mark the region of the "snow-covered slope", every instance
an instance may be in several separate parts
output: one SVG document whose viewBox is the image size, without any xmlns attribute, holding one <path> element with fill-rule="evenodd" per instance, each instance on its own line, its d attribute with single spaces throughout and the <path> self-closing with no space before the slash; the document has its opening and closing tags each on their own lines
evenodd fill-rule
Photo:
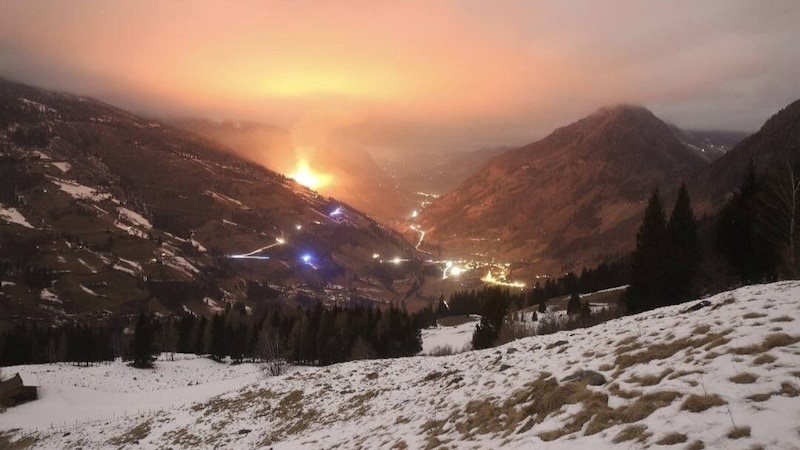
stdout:
<svg viewBox="0 0 800 450">
<path fill-rule="evenodd" d="M 800 448 L 800 328 L 800 281 L 744 287 L 706 299 L 711 304 L 694 312 L 685 311 L 690 304 L 666 308 L 609 322 L 593 328 L 523 339 L 498 348 L 449 356 L 354 362 L 322 368 L 303 368 L 275 378 L 259 378 L 253 373 L 201 376 L 201 386 L 184 386 L 202 371 L 243 370 L 194 361 L 158 363 L 156 371 L 140 372 L 117 365 L 80 369 L 54 365 L 21 368 L 39 373 L 43 399 L 0 413 L 0 445 L 24 438 L 42 448 L 84 447 L 163 448 L 219 447 L 224 448 L 567 448 L 642 447 L 660 443 L 692 448 Z M 581 383 L 563 380 L 579 370 L 591 370 Z M 124 406 L 134 396 L 140 402 L 155 398 L 150 407 Z M 74 408 L 70 423 L 59 425 L 66 407 Z M 132 397 L 129 388 L 146 377 L 139 393 Z M 210 364 L 186 371 L 187 364 Z M 62 409 L 51 407 L 59 401 Z"/>
</svg>

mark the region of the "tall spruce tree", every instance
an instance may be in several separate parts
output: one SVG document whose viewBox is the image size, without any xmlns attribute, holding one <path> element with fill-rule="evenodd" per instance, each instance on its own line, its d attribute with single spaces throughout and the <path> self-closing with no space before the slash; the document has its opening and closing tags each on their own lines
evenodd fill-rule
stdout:
<svg viewBox="0 0 800 450">
<path fill-rule="evenodd" d="M 669 303 L 676 303 L 687 300 L 691 294 L 691 284 L 699 263 L 700 255 L 700 247 L 696 220 L 692 210 L 689 195 L 685 183 L 682 183 L 667 226 L 667 241 L 668 245 L 666 254 L 667 272 L 666 291 Z"/>
<path fill-rule="evenodd" d="M 632 257 L 630 282 L 626 298 L 626 304 L 629 312 L 640 312 L 662 303 L 666 297 L 666 285 L 667 281 L 665 261 L 667 242 L 667 224 L 663 204 L 658 189 L 655 189 L 645 209 L 643 221 L 637 233 L 635 250 Z"/>
<path fill-rule="evenodd" d="M 732 197 L 719 213 L 715 231 L 715 242 L 718 250 L 739 275 L 742 283 L 746 284 L 775 279 L 779 258 L 779 251 L 769 239 L 769 234 L 763 229 L 763 223 L 758 217 L 765 212 L 760 197 L 763 193 L 763 188 L 756 174 L 755 167 L 751 160 L 740 189 Z"/>
<path fill-rule="evenodd" d="M 142 311 L 137 320 L 131 346 L 133 360 L 132 367 L 143 368 L 147 368 L 152 367 L 152 364 L 158 354 L 156 349 L 155 334 L 155 328 L 149 315 Z"/>
</svg>

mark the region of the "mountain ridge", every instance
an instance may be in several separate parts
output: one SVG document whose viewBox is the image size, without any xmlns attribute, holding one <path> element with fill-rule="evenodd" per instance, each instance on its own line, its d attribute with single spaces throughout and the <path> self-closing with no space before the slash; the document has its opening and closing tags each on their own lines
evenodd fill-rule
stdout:
<svg viewBox="0 0 800 450">
<path fill-rule="evenodd" d="M 293 305 L 303 301 L 389 303 L 402 301 L 416 278 L 416 251 L 398 235 L 343 202 L 324 197 L 258 164 L 243 160 L 204 139 L 91 99 L 37 89 L 16 83 L 0 82 L 0 180 L 3 184 L 0 220 L 0 264 L 4 268 L 0 300 L 8 321 L 15 317 L 61 320 L 102 311 L 132 313 L 146 307 L 164 313 L 213 313 L 228 304 L 242 302 L 250 307 L 261 307 L 268 303 Z M 374 252 L 405 256 L 411 261 L 403 267 L 381 268 L 372 258 Z"/>
<path fill-rule="evenodd" d="M 612 254 L 630 247 L 629 238 L 625 233 L 638 217 L 640 204 L 654 188 L 688 176 L 706 164 L 705 160 L 679 142 L 667 125 L 644 107 L 624 104 L 600 109 L 586 117 L 555 130 L 543 139 L 492 158 L 481 171 L 464 181 L 458 189 L 442 197 L 423 211 L 423 220 L 431 231 L 429 240 L 453 242 L 452 235 L 468 239 L 478 237 L 482 229 L 488 231 L 486 238 L 498 251 L 494 255 L 512 259 L 525 258 L 556 270 L 563 266 L 557 260 L 585 265 L 597 262 L 603 258 L 601 253 Z M 604 238 L 615 241 L 600 252 L 589 250 L 590 242 Z M 519 250 L 521 246 L 532 246 L 532 251 Z M 567 253 L 583 253 L 566 259 Z M 511 229 L 510 233 L 503 233 L 504 226 Z M 477 249 L 481 254 L 489 250 Z"/>
</svg>

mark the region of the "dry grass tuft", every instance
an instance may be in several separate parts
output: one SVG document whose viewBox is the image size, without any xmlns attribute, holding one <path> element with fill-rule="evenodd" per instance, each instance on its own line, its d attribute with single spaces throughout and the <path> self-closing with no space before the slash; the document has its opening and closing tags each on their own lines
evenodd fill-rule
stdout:
<svg viewBox="0 0 800 450">
<path fill-rule="evenodd" d="M 719 406 L 727 404 L 727 402 L 715 394 L 713 395 L 699 395 L 691 394 L 684 401 L 681 406 L 680 410 L 687 410 L 695 413 L 704 411 L 712 407 Z"/>
<path fill-rule="evenodd" d="M 752 401 L 757 402 L 762 402 L 766 401 L 770 399 L 772 395 L 771 393 L 760 393 L 758 394 L 754 394 L 748 397 L 747 398 Z"/>
<path fill-rule="evenodd" d="M 680 433 L 674 432 L 665 436 L 656 442 L 656 444 L 661 445 L 674 445 L 686 442 L 688 439 L 687 435 Z"/>
<path fill-rule="evenodd" d="M 772 322 L 789 322 L 794 321 L 794 318 L 785 315 L 769 320 Z"/>
<path fill-rule="evenodd" d="M 37 440 L 34 436 L 30 435 L 20 437 L 15 439 L 14 432 L 20 429 L 14 429 L 16 430 L 0 431 L 0 448 L 10 450 L 20 450 L 32 448 L 36 444 Z"/>
<path fill-rule="evenodd" d="M 796 397 L 800 395 L 800 391 L 793 383 L 787 382 L 783 382 L 781 385 L 780 395 L 787 397 Z"/>
<path fill-rule="evenodd" d="M 107 443 L 116 446 L 120 446 L 126 444 L 138 444 L 140 440 L 148 436 L 150 432 L 151 421 L 149 420 L 134 427 L 127 432 L 119 436 L 110 439 Z"/>
<path fill-rule="evenodd" d="M 738 439 L 748 437 L 750 437 L 751 433 L 751 427 L 747 426 L 741 427 L 732 427 L 727 436 L 727 437 L 731 439 Z"/>
<path fill-rule="evenodd" d="M 579 413 L 592 418 L 586 428 L 585 435 L 592 435 L 616 425 L 624 423 L 631 423 L 639 421 L 647 417 L 658 409 L 665 407 L 672 403 L 680 394 L 676 392 L 666 391 L 662 391 L 645 395 L 640 397 L 629 405 L 614 409 L 609 408 L 606 404 L 599 408 L 587 409 Z"/>
<path fill-rule="evenodd" d="M 702 441 L 698 440 L 696 440 L 689 444 L 686 448 L 686 450 L 703 450 L 705 449 L 705 445 Z"/>
<path fill-rule="evenodd" d="M 735 303 L 735 298 L 731 297 L 722 302 L 715 305 L 710 309 L 715 310 L 727 305 L 729 305 L 733 303 Z"/>
<path fill-rule="evenodd" d="M 647 431 L 647 427 L 644 425 L 631 425 L 624 429 L 614 437 L 612 443 L 617 444 L 628 441 L 635 440 L 640 443 L 646 441 L 653 434 Z"/>
<path fill-rule="evenodd" d="M 434 371 L 427 374 L 421 381 L 422 383 L 436 380 L 442 377 L 443 373 L 438 371 Z"/>
<path fill-rule="evenodd" d="M 705 334 L 709 332 L 712 326 L 705 324 L 702 325 L 699 325 L 694 328 L 691 333 L 692 334 L 694 335 Z"/>
<path fill-rule="evenodd" d="M 742 317 L 745 319 L 750 319 L 761 318 L 766 317 L 766 314 L 758 313 L 754 312 L 750 312 L 748 313 L 743 315 Z"/>
<path fill-rule="evenodd" d="M 669 358 L 681 351 L 715 344 L 714 346 L 721 345 L 727 341 L 724 336 L 730 333 L 733 330 L 726 330 L 720 333 L 710 333 L 694 338 L 690 336 L 674 340 L 670 342 L 651 345 L 645 349 L 635 353 L 623 352 L 621 347 L 617 349 L 616 366 L 622 369 L 638 364 L 644 364 L 654 360 L 660 360 Z M 714 347 L 705 347 L 708 349 Z"/>
<path fill-rule="evenodd" d="M 773 348 L 787 346 L 795 343 L 800 342 L 800 338 L 791 336 L 785 333 L 776 333 L 767 336 L 764 340 L 762 344 L 765 352 Z"/>
<path fill-rule="evenodd" d="M 706 372 L 700 369 L 699 369 L 694 370 L 686 371 L 688 370 L 681 370 L 673 373 L 667 378 L 670 380 L 677 379 L 685 376 L 697 374 L 703 374 Z"/>
<path fill-rule="evenodd" d="M 758 378 L 758 376 L 747 372 L 743 372 L 732 377 L 728 380 L 737 384 L 751 384 L 755 382 Z"/>
<path fill-rule="evenodd" d="M 765 352 L 777 347 L 781 347 L 800 342 L 800 338 L 794 337 L 784 333 L 774 333 L 765 337 L 761 344 L 732 348 L 731 352 L 738 355 L 755 354 Z"/>
<path fill-rule="evenodd" d="M 776 361 L 777 358 L 772 355 L 767 353 L 763 353 L 757 357 L 753 360 L 753 365 L 760 365 L 769 364 L 775 361 Z"/>
<path fill-rule="evenodd" d="M 624 413 L 621 420 L 626 423 L 636 422 L 647 417 L 658 409 L 668 406 L 676 399 L 682 396 L 681 393 L 673 391 L 661 391 L 643 395 L 626 408 L 624 408 Z"/>
<path fill-rule="evenodd" d="M 630 399 L 642 396 L 642 392 L 638 390 L 632 390 L 628 391 L 621 388 L 618 384 L 615 383 L 609 386 L 609 391 L 611 394 L 624 399 Z"/>
<path fill-rule="evenodd" d="M 663 370 L 660 375 L 652 374 L 637 376 L 631 376 L 627 381 L 630 383 L 636 383 L 642 386 L 653 386 L 659 384 L 666 377 L 674 372 L 674 370 L 669 368 Z"/>
</svg>

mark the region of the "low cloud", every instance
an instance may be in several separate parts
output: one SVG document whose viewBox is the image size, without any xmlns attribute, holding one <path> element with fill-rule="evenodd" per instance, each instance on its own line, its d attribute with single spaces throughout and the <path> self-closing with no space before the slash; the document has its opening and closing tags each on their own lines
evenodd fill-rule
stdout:
<svg viewBox="0 0 800 450">
<path fill-rule="evenodd" d="M 604 105 L 622 102 L 642 103 L 662 117 L 686 127 L 756 130 L 768 116 L 800 96 L 796 77 L 800 70 L 800 7 L 795 1 L 559 2 L 530 2 L 524 1 L 380 2 L 357 0 L 343 2 L 179 0 L 167 2 L 128 0 L 109 2 L 26 1 L 0 0 L 0 76 L 36 85 L 95 96 L 127 108 L 157 116 L 203 116 L 218 119 L 247 119 L 294 129 L 296 140 L 336 140 L 345 145 L 378 151 L 448 151 L 529 142 Z"/>
</svg>

